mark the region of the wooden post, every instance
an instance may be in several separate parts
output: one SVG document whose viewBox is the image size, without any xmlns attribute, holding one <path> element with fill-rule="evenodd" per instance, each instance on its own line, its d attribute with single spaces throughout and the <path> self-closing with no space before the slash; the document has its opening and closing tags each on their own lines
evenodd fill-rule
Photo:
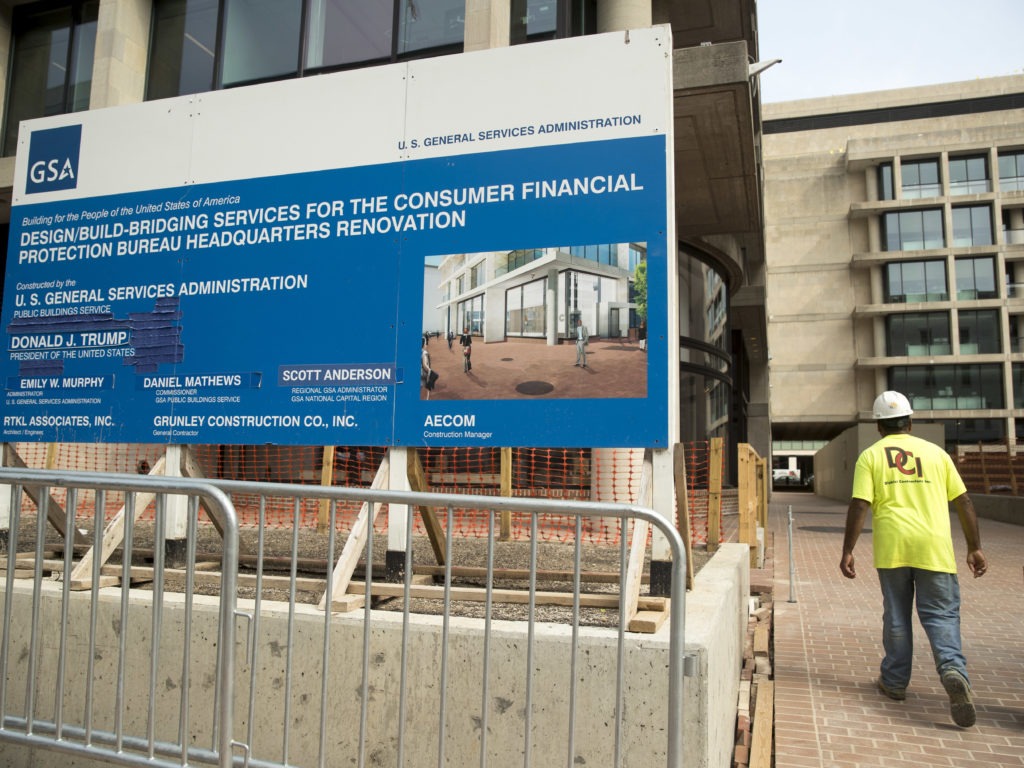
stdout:
<svg viewBox="0 0 1024 768">
<path fill-rule="evenodd" d="M 764 529 L 767 529 L 768 523 L 768 500 L 769 496 L 767 484 L 767 478 L 769 473 L 767 471 L 767 459 L 759 457 L 756 462 L 757 480 L 757 518 L 759 526 Z"/>
<path fill-rule="evenodd" d="M 650 526 L 648 521 L 636 518 L 633 522 L 632 538 L 630 546 L 625 583 L 620 586 L 625 594 L 625 626 L 637 615 L 644 559 Z M 645 451 L 638 495 L 636 502 L 639 506 L 650 507 L 652 502 L 653 468 L 652 451 L 649 449 Z"/>
<path fill-rule="evenodd" d="M 707 552 L 713 552 L 717 551 L 721 534 L 722 490 L 723 438 L 718 437 L 710 439 L 708 502 L 708 519 Z"/>
<path fill-rule="evenodd" d="M 738 447 L 738 499 L 739 513 L 738 536 L 740 543 L 747 543 L 750 547 L 750 568 L 756 568 L 757 562 L 756 515 L 756 456 L 749 444 L 741 443 Z"/>
<path fill-rule="evenodd" d="M 674 448 L 673 463 L 675 478 L 676 504 L 677 523 L 684 542 L 686 557 L 686 589 L 692 589 L 694 576 L 694 570 L 692 554 L 692 532 L 687 489 L 684 447 L 680 444 L 676 444 Z"/>
<path fill-rule="evenodd" d="M 97 557 L 102 568 L 118 546 L 123 542 L 125 533 L 125 520 L 128 505 L 124 505 L 105 527 L 102 538 L 100 552 L 95 552 L 95 547 L 91 548 L 73 569 L 68 579 L 71 589 L 84 590 L 92 587 L 92 576 L 93 562 Z M 136 494 L 132 520 L 136 522 L 143 512 L 156 497 L 156 493 L 142 492 Z M 154 465 L 150 473 L 154 475 L 164 475 L 167 458 L 166 454 L 161 456 Z M 101 577 L 101 586 L 117 583 L 116 577 Z"/>
<path fill-rule="evenodd" d="M 445 533 L 433 508 L 420 505 L 418 510 L 422 519 L 438 565 L 444 565 L 446 545 Z M 408 476 L 410 487 L 413 491 L 422 492 L 429 492 L 430 488 L 417 451 L 413 450 L 408 461 Z"/>
<path fill-rule="evenodd" d="M 65 524 L 66 517 L 63 508 L 51 494 L 47 506 L 47 518 L 49 522 L 67 542 L 70 538 L 74 545 L 88 545 L 89 540 L 84 531 L 77 528 L 67 532 Z M 25 462 L 11 443 L 3 443 L 3 466 L 23 469 L 28 468 Z M 44 501 L 37 486 L 30 486 L 26 485 L 23 490 L 35 504 L 37 509 L 42 507 Z M 10 486 L 4 486 L 4 493 L 7 512 L 7 528 L 9 528 Z"/>
<path fill-rule="evenodd" d="M 333 485 L 333 477 L 335 446 L 324 446 L 322 456 L 321 487 L 329 487 Z M 330 499 L 325 498 L 320 500 L 319 504 L 317 532 L 320 534 L 326 533 L 329 525 L 329 515 Z"/>
<path fill-rule="evenodd" d="M 500 455 L 500 493 L 502 497 L 512 497 L 512 447 L 502 447 Z M 500 512 L 500 541 L 507 541 L 511 540 L 511 511 L 505 510 Z"/>
<path fill-rule="evenodd" d="M 382 505 L 378 503 L 364 502 L 361 507 L 332 574 L 332 602 L 339 601 L 339 610 L 345 610 L 342 602 L 358 562 L 359 557 L 365 546 L 369 536 L 369 527 L 373 525 Z M 371 485 L 372 489 L 388 488 L 390 476 L 390 454 L 385 454 Z M 334 606 L 326 606 L 326 591 L 319 602 L 320 610 L 331 610 Z"/>
</svg>

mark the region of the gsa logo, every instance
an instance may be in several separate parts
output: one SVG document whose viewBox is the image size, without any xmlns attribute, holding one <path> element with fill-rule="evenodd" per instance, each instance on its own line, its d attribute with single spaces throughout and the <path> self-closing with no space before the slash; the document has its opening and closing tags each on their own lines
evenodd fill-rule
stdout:
<svg viewBox="0 0 1024 768">
<path fill-rule="evenodd" d="M 26 181 L 26 193 L 35 193 L 74 189 L 77 185 L 82 126 L 79 124 L 33 132 L 30 140 L 28 177 Z"/>
</svg>

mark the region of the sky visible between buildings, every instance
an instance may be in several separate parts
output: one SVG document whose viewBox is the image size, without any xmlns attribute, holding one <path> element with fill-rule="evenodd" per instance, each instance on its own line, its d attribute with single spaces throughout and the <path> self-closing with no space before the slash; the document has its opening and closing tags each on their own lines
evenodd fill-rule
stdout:
<svg viewBox="0 0 1024 768">
<path fill-rule="evenodd" d="M 763 103 L 767 103 L 944 83 L 1024 73 L 1024 45 L 1020 44 L 1024 21 L 1024 0 L 874 0 L 831 0 L 815 2 L 804 0 L 757 0 L 760 60 L 783 59 L 760 75 Z"/>
</svg>

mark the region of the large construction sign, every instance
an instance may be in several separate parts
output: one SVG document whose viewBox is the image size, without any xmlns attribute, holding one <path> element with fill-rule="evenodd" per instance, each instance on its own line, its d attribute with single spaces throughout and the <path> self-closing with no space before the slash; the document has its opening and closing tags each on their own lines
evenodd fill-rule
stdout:
<svg viewBox="0 0 1024 768">
<path fill-rule="evenodd" d="M 36 120 L 21 125 L 3 302 L 4 441 L 546 446 L 666 446 L 669 360 L 666 343 L 671 225 L 671 46 L 666 27 L 447 57 Z"/>
</svg>

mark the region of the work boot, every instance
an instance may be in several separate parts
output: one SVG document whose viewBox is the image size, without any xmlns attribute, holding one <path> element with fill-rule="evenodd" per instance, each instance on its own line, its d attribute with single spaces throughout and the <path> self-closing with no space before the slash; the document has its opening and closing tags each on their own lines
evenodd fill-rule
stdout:
<svg viewBox="0 0 1024 768">
<path fill-rule="evenodd" d="M 966 678 L 958 670 L 950 669 L 943 672 L 940 677 L 942 684 L 948 695 L 950 703 L 950 710 L 953 721 L 959 726 L 967 728 L 974 725 L 976 721 L 976 710 L 972 700 L 972 696 L 970 686 Z"/>
<path fill-rule="evenodd" d="M 904 688 L 898 688 L 887 686 L 879 676 L 877 682 L 877 686 L 880 692 L 889 698 L 898 701 L 904 701 L 906 698 L 906 692 Z"/>
</svg>

